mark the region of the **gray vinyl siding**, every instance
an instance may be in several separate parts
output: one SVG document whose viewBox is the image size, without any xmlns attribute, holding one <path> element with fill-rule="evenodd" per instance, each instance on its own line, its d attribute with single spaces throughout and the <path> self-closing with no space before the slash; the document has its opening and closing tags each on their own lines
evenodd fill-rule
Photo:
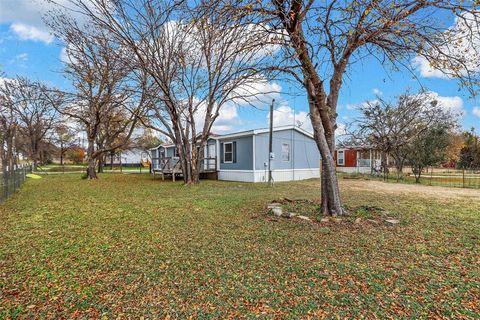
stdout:
<svg viewBox="0 0 480 320">
<path fill-rule="evenodd" d="M 169 147 L 167 147 L 166 150 L 166 157 L 174 157 L 174 153 L 175 155 L 174 151 L 175 147 L 173 146 Z"/>
<path fill-rule="evenodd" d="M 252 136 L 247 136 L 245 137 L 241 137 L 222 140 L 222 139 L 219 140 L 220 146 L 219 160 L 223 158 L 223 143 L 228 142 L 236 142 L 236 163 L 220 163 L 220 170 L 253 170 L 253 140 Z"/>
<path fill-rule="evenodd" d="M 320 155 L 316 145 L 313 139 L 297 131 L 289 129 L 291 130 L 285 130 L 273 132 L 273 138 L 272 147 L 275 158 L 271 163 L 273 170 L 298 169 L 319 168 Z M 255 163 L 256 170 L 265 170 L 266 168 L 264 164 L 268 161 L 269 154 L 268 150 L 269 144 L 269 138 L 268 133 L 260 133 L 255 138 L 255 144 L 256 148 Z M 289 146 L 290 156 L 288 161 L 284 161 L 282 158 L 282 144 L 286 144 Z"/>
<path fill-rule="evenodd" d="M 321 157 L 317 146 L 313 138 L 311 138 L 297 131 L 294 132 L 295 142 L 294 163 L 295 169 L 320 168 L 320 161 Z"/>
</svg>

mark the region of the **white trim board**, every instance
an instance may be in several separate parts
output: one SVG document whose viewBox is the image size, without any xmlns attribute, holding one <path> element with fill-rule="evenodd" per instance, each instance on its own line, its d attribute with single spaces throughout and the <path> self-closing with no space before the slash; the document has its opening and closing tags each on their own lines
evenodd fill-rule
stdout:
<svg viewBox="0 0 480 320">
<path fill-rule="evenodd" d="M 262 170 L 219 170 L 218 173 L 218 179 L 221 180 L 232 181 L 255 182 L 267 182 L 268 171 Z M 286 169 L 272 170 L 272 175 L 275 182 L 285 181 L 302 180 L 320 177 L 320 168 L 311 168 L 309 169 Z"/>
</svg>

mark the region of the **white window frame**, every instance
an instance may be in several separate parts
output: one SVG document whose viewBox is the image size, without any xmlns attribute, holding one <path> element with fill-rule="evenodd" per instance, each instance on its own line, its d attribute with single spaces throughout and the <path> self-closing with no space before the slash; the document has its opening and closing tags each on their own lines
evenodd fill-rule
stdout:
<svg viewBox="0 0 480 320">
<path fill-rule="evenodd" d="M 290 160 L 290 144 L 286 143 L 283 143 L 282 146 L 282 150 L 281 150 L 282 152 L 281 153 L 282 161 L 287 162 L 291 161 Z M 284 159 L 285 152 L 284 147 L 285 145 L 287 148 L 287 153 L 286 151 L 287 159 Z"/>
<path fill-rule="evenodd" d="M 345 151 L 343 150 L 338 150 L 337 153 L 337 165 L 339 165 L 344 166 L 345 164 Z M 340 158 L 340 154 L 342 155 Z M 341 163 L 340 161 L 341 159 Z"/>
<path fill-rule="evenodd" d="M 233 142 L 224 142 L 223 147 L 223 157 L 224 163 L 233 163 Z M 226 149 L 226 145 L 229 145 L 227 144 L 231 145 L 231 151 L 227 153 L 231 154 L 231 161 L 227 161 L 226 158 L 226 153 L 227 155 Z"/>
</svg>

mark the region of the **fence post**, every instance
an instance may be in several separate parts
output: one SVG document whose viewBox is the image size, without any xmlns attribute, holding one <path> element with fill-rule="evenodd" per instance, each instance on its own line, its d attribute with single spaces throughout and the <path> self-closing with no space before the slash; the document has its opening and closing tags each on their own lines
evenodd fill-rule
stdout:
<svg viewBox="0 0 480 320">
<path fill-rule="evenodd" d="M 465 170 L 463 167 L 462 172 L 462 180 L 463 188 L 465 188 Z"/>
</svg>

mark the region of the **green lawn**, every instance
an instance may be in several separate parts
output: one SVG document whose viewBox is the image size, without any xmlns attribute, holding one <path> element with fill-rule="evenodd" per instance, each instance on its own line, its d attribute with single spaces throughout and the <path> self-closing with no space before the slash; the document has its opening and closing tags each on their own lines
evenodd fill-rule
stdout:
<svg viewBox="0 0 480 320">
<path fill-rule="evenodd" d="M 13 197 L 0 207 L 0 318 L 118 318 L 155 318 L 167 316 L 174 318 L 298 318 L 443 318 L 478 318 L 480 313 L 480 200 L 473 190 L 452 189 L 458 194 L 450 195 L 448 190 L 435 188 L 404 185 L 398 192 L 380 190 L 382 183 L 371 181 L 341 181 L 344 201 L 348 207 L 375 206 L 384 209 L 382 215 L 399 218 L 400 225 L 392 226 L 364 223 L 356 224 L 347 219 L 341 222 L 309 223 L 296 218 L 276 220 L 264 214 L 266 204 L 275 199 L 317 199 L 318 181 L 279 183 L 272 189 L 262 184 L 204 181 L 197 187 L 186 187 L 170 181 L 152 180 L 149 175 L 103 174 L 98 181 L 81 180 L 78 174 L 46 176 L 40 180 L 29 180 Z"/>
</svg>

